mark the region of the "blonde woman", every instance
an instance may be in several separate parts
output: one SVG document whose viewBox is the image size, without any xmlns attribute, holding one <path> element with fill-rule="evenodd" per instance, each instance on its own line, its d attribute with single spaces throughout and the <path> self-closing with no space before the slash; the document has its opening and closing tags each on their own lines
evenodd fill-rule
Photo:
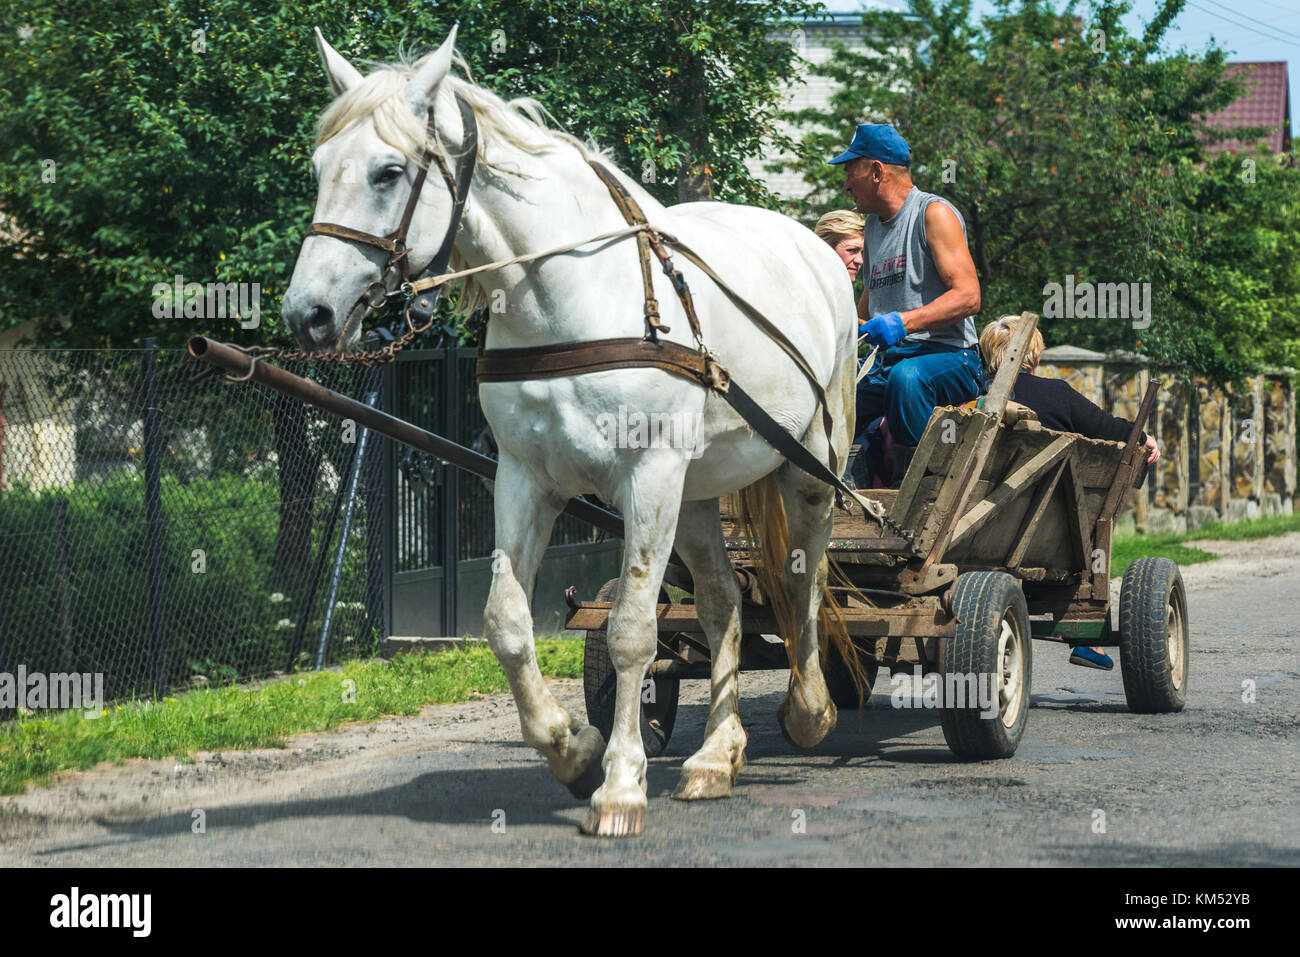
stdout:
<svg viewBox="0 0 1300 957">
<path fill-rule="evenodd" d="M 1010 398 L 1034 411 L 1045 428 L 1078 434 L 1086 437 L 1126 442 L 1134 423 L 1106 413 L 1062 380 L 1034 376 L 1045 343 L 1042 336 L 1036 329 L 1023 360 Z M 1019 316 L 1006 315 L 987 325 L 979 337 L 979 348 L 989 372 L 986 388 L 1001 364 Z M 1073 664 L 1105 670 L 1113 669 L 1113 660 L 1098 648 L 1076 646 L 1069 660 Z M 1160 459 L 1160 451 L 1154 437 L 1143 433 L 1140 439 L 1148 451 L 1147 463 L 1152 466 Z"/>
<path fill-rule="evenodd" d="M 852 210 L 842 209 L 827 213 L 818 220 L 814 230 L 816 234 L 831 246 L 844 262 L 851 279 L 855 282 L 863 260 L 863 231 L 865 223 L 864 217 Z"/>
</svg>

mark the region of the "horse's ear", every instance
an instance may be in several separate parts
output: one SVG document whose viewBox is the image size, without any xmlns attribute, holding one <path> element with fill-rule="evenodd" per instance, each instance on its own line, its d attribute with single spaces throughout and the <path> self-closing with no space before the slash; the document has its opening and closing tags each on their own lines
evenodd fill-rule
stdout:
<svg viewBox="0 0 1300 957">
<path fill-rule="evenodd" d="M 326 41 L 318 27 L 314 29 L 316 42 L 327 77 L 335 94 L 339 95 L 362 81 L 362 74 L 354 67 Z"/>
<path fill-rule="evenodd" d="M 448 74 L 451 64 L 458 26 L 454 24 L 448 37 L 435 53 L 429 56 L 409 82 L 405 94 L 408 103 L 417 115 L 424 116 L 432 104 L 433 97 L 439 85 Z"/>
</svg>

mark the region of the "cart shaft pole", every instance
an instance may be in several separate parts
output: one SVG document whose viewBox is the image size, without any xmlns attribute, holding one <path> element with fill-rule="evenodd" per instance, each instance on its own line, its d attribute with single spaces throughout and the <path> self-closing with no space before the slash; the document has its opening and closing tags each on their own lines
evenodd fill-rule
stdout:
<svg viewBox="0 0 1300 957">
<path fill-rule="evenodd" d="M 188 349 L 192 356 L 236 376 L 251 376 L 250 380 L 335 415 L 350 419 L 370 430 L 413 448 L 433 455 L 453 465 L 489 480 L 495 480 L 497 461 L 435 434 L 263 361 L 253 362 L 247 354 L 235 347 L 200 336 L 190 338 Z M 563 511 L 619 538 L 624 534 L 623 522 L 617 514 L 580 499 L 571 499 Z"/>
</svg>

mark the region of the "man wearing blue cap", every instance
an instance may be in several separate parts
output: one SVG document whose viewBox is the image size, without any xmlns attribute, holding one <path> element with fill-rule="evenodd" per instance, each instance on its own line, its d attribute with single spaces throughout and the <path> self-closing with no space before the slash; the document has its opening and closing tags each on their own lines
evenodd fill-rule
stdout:
<svg viewBox="0 0 1300 957">
<path fill-rule="evenodd" d="M 935 406 L 958 405 L 979 396 L 982 372 L 973 320 L 981 305 L 980 285 L 965 237 L 964 220 L 951 202 L 913 186 L 910 176 L 911 151 L 903 137 L 888 124 L 860 124 L 847 151 L 829 162 L 845 165 L 845 189 L 865 216 L 863 265 L 864 289 L 858 308 L 861 334 L 881 350 L 874 368 L 857 387 L 857 423 L 861 431 L 884 415 L 896 445 L 893 484 L 899 484 Z"/>
</svg>

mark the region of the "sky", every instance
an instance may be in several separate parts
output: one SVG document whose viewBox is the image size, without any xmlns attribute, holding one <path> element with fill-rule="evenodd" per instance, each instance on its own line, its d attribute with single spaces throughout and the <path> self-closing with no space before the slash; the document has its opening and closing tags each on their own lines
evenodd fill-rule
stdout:
<svg viewBox="0 0 1300 957">
<path fill-rule="evenodd" d="M 1202 52 L 1212 39 L 1228 53 L 1228 61 L 1288 61 L 1293 136 L 1297 133 L 1297 115 L 1300 111 L 1300 0 L 1188 0 L 1184 9 L 1166 34 L 1165 41 L 1170 50 L 1185 47 L 1190 52 Z M 824 0 L 827 10 L 834 12 L 855 12 L 867 6 L 906 9 L 906 0 Z M 1130 32 L 1138 32 L 1153 16 L 1159 4 L 1156 0 L 1134 0 L 1130 14 L 1123 21 Z M 995 8 L 990 0 L 974 0 L 973 9 L 976 16 L 992 12 Z"/>
</svg>

